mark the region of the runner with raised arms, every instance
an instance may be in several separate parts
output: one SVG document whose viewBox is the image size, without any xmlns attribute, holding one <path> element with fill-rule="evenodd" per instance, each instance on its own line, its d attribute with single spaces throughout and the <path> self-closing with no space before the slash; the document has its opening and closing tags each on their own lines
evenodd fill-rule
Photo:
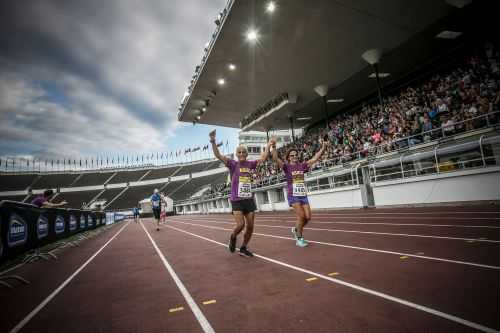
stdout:
<svg viewBox="0 0 500 333">
<path fill-rule="evenodd" d="M 296 226 L 292 228 L 292 232 L 296 241 L 296 245 L 303 248 L 309 244 L 303 239 L 303 232 L 304 226 L 311 220 L 311 210 L 307 196 L 304 176 L 310 169 L 320 158 L 325 150 L 328 142 L 325 137 L 324 140 L 320 149 L 310 160 L 303 162 L 299 162 L 299 151 L 294 148 L 289 149 L 285 155 L 285 163 L 278 156 L 275 140 L 271 138 L 271 144 L 273 148 L 272 155 L 273 159 L 284 172 L 287 180 L 287 190 L 289 206 L 293 208 L 297 216 Z"/>
<path fill-rule="evenodd" d="M 237 160 L 233 160 L 221 154 L 216 143 L 216 132 L 214 129 L 209 135 L 213 152 L 216 158 L 223 162 L 230 171 L 231 185 L 231 192 L 230 199 L 232 207 L 232 211 L 236 224 L 234 229 L 230 236 L 230 240 L 228 245 L 230 252 L 234 252 L 236 248 L 237 235 L 245 228 L 245 231 L 242 244 L 241 243 L 239 254 L 248 257 L 254 256 L 247 248 L 253 232 L 255 213 L 256 207 L 251 189 L 252 179 L 252 175 L 260 162 L 265 161 L 268 156 L 270 143 L 267 144 L 259 160 L 249 161 L 247 159 L 248 154 L 247 149 L 243 146 L 238 146 L 236 150 Z"/>
</svg>

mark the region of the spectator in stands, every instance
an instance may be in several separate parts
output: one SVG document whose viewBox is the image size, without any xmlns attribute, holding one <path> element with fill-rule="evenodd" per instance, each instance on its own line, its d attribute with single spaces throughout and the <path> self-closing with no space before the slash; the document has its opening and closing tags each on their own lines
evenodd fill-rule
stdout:
<svg viewBox="0 0 500 333">
<path fill-rule="evenodd" d="M 35 197 L 30 203 L 40 208 L 55 208 L 63 206 L 67 204 L 67 202 L 63 201 L 59 203 L 54 203 L 50 202 L 50 198 L 53 196 L 54 192 L 52 189 L 47 189 L 49 190 L 46 190 L 41 194 Z"/>
<path fill-rule="evenodd" d="M 150 199 L 151 201 L 153 214 L 157 224 L 157 229 L 155 230 L 159 231 L 161 210 L 161 206 L 164 199 L 160 194 L 158 189 L 154 189 L 154 192 Z"/>
<path fill-rule="evenodd" d="M 266 160 L 268 156 L 269 148 L 271 143 L 268 142 L 259 160 L 249 161 L 247 159 L 248 152 L 246 148 L 242 146 L 238 146 L 236 150 L 237 160 L 230 159 L 220 153 L 216 143 L 216 132 L 214 129 L 209 135 L 213 152 L 216 158 L 223 162 L 230 171 L 231 183 L 231 194 L 230 199 L 231 201 L 233 214 L 236 224 L 230 236 L 229 247 L 230 252 L 234 252 L 236 248 L 237 235 L 245 228 L 244 238 L 240 248 L 240 255 L 253 258 L 253 255 L 247 248 L 253 232 L 255 213 L 256 207 L 251 189 L 252 179 L 252 175 L 259 164 Z"/>
</svg>

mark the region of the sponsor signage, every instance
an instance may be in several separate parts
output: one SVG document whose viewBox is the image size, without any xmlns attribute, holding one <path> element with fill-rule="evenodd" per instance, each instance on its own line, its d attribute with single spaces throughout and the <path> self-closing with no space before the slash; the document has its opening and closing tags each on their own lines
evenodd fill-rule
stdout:
<svg viewBox="0 0 500 333">
<path fill-rule="evenodd" d="M 3 248 L 2 237 L 0 237 L 0 258 L 2 257 L 3 253 Z M 0 227 L 2 224 L 2 219 L 0 215 Z"/>
<path fill-rule="evenodd" d="M 13 212 L 10 217 L 9 224 L 7 239 L 7 244 L 9 247 L 13 247 L 21 245 L 26 243 L 28 234 L 27 225 L 26 221 L 18 215 Z"/>
<path fill-rule="evenodd" d="M 38 217 L 37 224 L 37 237 L 39 241 L 47 236 L 48 236 L 49 231 L 49 227 L 48 218 L 43 215 L 41 215 Z"/>
<path fill-rule="evenodd" d="M 93 227 L 94 223 L 94 221 L 93 217 L 89 215 L 88 218 L 88 225 L 89 227 Z"/>
<path fill-rule="evenodd" d="M 85 229 L 86 227 L 86 220 L 84 215 L 82 214 L 80 217 L 80 229 Z"/>
<path fill-rule="evenodd" d="M 56 234 L 60 234 L 64 232 L 65 228 L 65 221 L 63 216 L 59 215 L 57 215 L 55 221 L 55 232 Z"/>
<path fill-rule="evenodd" d="M 77 228 L 77 220 L 75 216 L 76 215 L 71 214 L 69 220 L 69 230 L 72 231 L 76 230 Z"/>
</svg>

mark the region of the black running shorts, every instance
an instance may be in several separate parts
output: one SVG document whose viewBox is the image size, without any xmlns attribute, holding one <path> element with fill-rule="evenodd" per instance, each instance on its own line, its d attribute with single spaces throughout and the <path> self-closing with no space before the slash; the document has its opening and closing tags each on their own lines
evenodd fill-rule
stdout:
<svg viewBox="0 0 500 333">
<path fill-rule="evenodd" d="M 245 199 L 238 201 L 231 201 L 232 207 L 232 211 L 240 211 L 245 215 L 249 213 L 253 212 L 256 210 L 256 206 L 253 198 L 249 199 Z"/>
<path fill-rule="evenodd" d="M 160 220 L 160 217 L 161 209 L 152 209 L 153 211 L 154 218 L 158 220 L 159 218 Z"/>
</svg>

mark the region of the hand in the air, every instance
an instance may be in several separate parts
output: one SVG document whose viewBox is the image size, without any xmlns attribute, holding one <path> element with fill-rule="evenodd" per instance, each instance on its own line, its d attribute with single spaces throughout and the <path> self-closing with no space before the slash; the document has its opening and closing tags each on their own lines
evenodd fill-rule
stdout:
<svg viewBox="0 0 500 333">
<path fill-rule="evenodd" d="M 209 133 L 210 140 L 215 140 L 216 136 L 216 131 L 215 129 Z"/>
</svg>

